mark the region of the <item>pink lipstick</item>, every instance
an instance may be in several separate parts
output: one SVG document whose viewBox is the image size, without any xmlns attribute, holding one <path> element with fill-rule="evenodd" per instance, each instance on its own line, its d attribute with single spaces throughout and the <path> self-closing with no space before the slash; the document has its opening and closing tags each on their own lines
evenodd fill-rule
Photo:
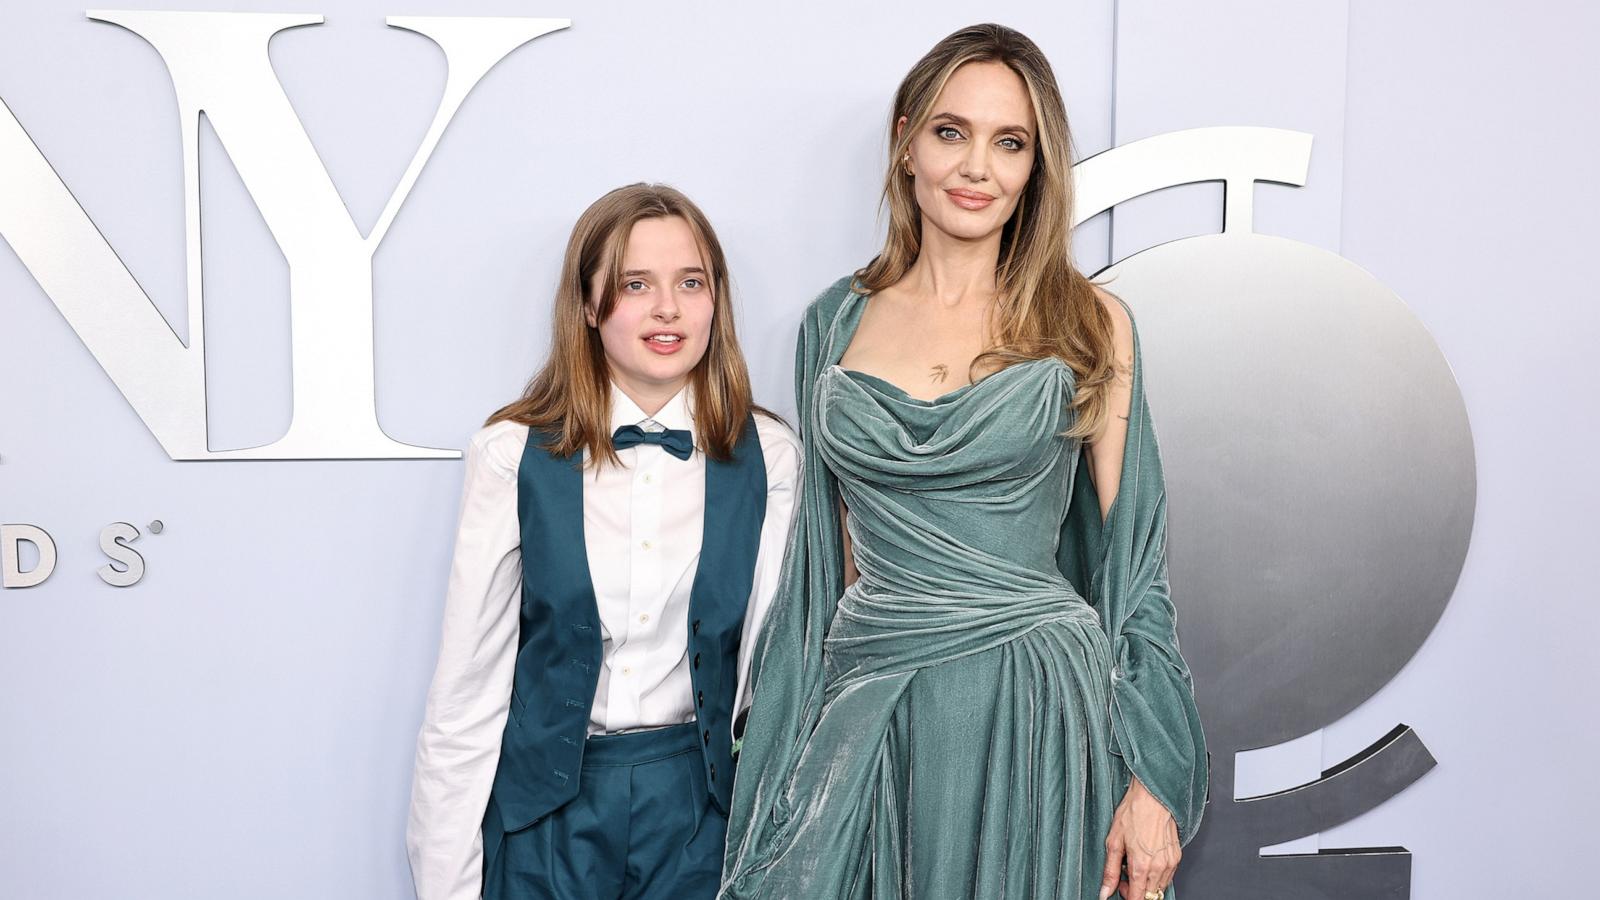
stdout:
<svg viewBox="0 0 1600 900">
<path fill-rule="evenodd" d="M 982 192 L 965 189 L 947 189 L 946 193 L 956 205 L 968 210 L 980 210 L 991 204 L 995 200 L 994 196 Z"/>
</svg>

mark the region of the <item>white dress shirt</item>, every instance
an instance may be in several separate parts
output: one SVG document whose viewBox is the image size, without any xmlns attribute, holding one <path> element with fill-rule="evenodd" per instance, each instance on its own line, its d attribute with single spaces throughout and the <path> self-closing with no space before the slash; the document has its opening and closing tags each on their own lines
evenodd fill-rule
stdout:
<svg viewBox="0 0 1600 900">
<path fill-rule="evenodd" d="M 408 853 L 419 900 L 479 900 L 482 886 L 482 822 L 495 773 L 510 700 L 519 626 L 521 563 L 516 477 L 528 434 L 527 426 L 503 420 L 476 432 L 465 453 L 465 483 L 446 597 L 439 656 L 418 741 L 407 836 Z M 588 734 L 665 726 L 695 720 L 687 649 L 689 596 L 699 560 L 703 527 L 705 458 L 698 449 L 681 461 L 658 445 L 642 444 L 618 451 L 623 465 L 584 468 L 583 525 L 589 566 L 601 622 L 603 659 L 588 727 Z M 735 712 L 749 705 L 749 658 L 776 588 L 796 497 L 801 457 L 798 440 L 784 424 L 758 414 L 755 419 L 767 475 L 767 501 L 739 654 Z M 686 387 L 651 418 L 613 386 L 611 429 L 632 423 L 647 430 L 692 429 L 692 390 Z"/>
</svg>

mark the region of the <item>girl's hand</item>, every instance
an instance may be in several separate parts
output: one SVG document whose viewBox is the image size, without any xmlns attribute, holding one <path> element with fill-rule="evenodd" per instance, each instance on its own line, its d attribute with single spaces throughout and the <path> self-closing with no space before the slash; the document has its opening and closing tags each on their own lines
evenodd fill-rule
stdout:
<svg viewBox="0 0 1600 900">
<path fill-rule="evenodd" d="M 1135 776 L 1115 813 L 1106 842 L 1107 856 L 1099 900 L 1106 900 L 1117 890 L 1125 900 L 1145 900 L 1165 891 L 1170 882 L 1181 855 L 1176 823 L 1170 813 Z"/>
</svg>

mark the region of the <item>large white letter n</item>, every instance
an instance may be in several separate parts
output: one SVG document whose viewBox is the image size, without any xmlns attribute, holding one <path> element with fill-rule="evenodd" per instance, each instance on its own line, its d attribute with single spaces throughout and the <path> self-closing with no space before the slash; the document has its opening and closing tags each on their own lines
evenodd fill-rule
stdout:
<svg viewBox="0 0 1600 900">
<path fill-rule="evenodd" d="M 119 25 L 145 38 L 162 55 L 174 84 L 183 131 L 189 344 L 185 347 L 5 105 L 0 102 L 0 231 L 172 459 L 436 458 L 457 456 L 457 451 L 414 447 L 388 438 L 375 419 L 371 259 L 460 104 L 487 71 L 518 46 L 569 25 L 569 20 L 529 18 L 389 17 L 387 24 L 424 34 L 441 47 L 447 58 L 448 80 L 429 130 L 369 235 L 361 237 L 273 72 L 266 49 L 272 35 L 287 28 L 321 23 L 321 15 L 90 10 L 90 18 Z M 199 116 L 204 111 L 289 264 L 294 418 L 283 438 L 262 447 L 212 452 L 207 442 L 199 194 Z"/>
</svg>

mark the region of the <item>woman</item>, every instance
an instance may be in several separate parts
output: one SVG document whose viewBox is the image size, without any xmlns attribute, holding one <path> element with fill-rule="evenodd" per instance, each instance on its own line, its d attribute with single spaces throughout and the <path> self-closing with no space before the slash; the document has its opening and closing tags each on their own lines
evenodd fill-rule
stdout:
<svg viewBox="0 0 1600 900">
<path fill-rule="evenodd" d="M 745 695 L 746 650 L 772 596 L 793 506 L 799 443 L 782 423 L 752 405 L 747 371 L 736 340 L 724 252 L 703 213 L 681 194 L 665 186 L 636 184 L 610 192 L 583 212 L 569 241 L 555 299 L 550 357 L 519 400 L 495 412 L 468 445 L 465 488 L 445 607 L 441 648 L 418 744 L 407 845 L 419 900 L 712 897 L 719 881 L 732 777 L 733 721 Z"/>
<path fill-rule="evenodd" d="M 806 456 L 798 527 L 759 653 L 756 697 L 735 794 L 723 896 L 731 898 L 1105 898 L 1161 898 L 1206 801 L 1207 762 L 1189 674 L 1180 653 L 1166 583 L 1164 492 L 1131 320 L 1121 304 L 1076 272 L 1068 248 L 1071 196 L 1068 130 L 1059 89 L 1038 47 L 1014 30 L 983 24 L 941 40 L 909 73 L 894 99 L 886 199 L 891 215 L 887 245 L 868 266 L 824 292 L 808 309 L 799 340 L 797 385 Z"/>
</svg>

